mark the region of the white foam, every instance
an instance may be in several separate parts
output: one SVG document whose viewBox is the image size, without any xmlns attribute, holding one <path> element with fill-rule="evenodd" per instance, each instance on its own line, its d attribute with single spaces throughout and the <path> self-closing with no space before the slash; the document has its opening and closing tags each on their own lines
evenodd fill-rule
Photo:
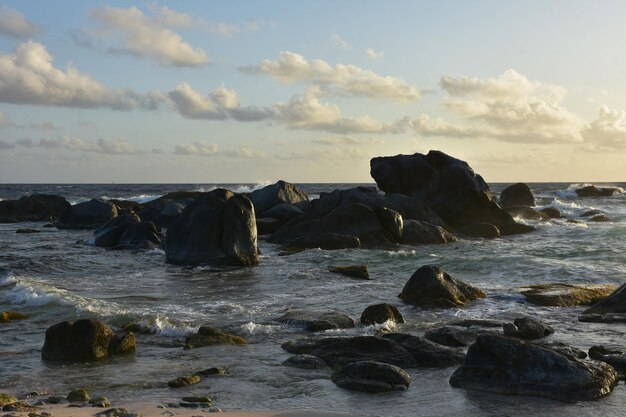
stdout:
<svg viewBox="0 0 626 417">
<path fill-rule="evenodd" d="M 549 207 L 556 208 L 560 210 L 566 210 L 564 211 L 582 209 L 583 207 L 575 202 L 566 202 L 562 201 L 557 198 L 554 198 L 553 201 L 543 207 L 545 208 Z"/>
<path fill-rule="evenodd" d="M 397 251 L 386 251 L 386 254 L 390 257 L 409 257 L 414 255 L 417 253 L 416 250 L 401 250 Z"/>
<path fill-rule="evenodd" d="M 139 322 L 140 327 L 149 329 L 153 333 L 166 337 L 179 337 L 186 336 L 190 334 L 197 333 L 199 327 L 187 325 L 178 325 L 171 323 L 168 319 L 158 316 L 150 322 L 142 321 Z"/>
<path fill-rule="evenodd" d="M 611 188 L 616 188 L 620 194 L 624 194 L 624 188 L 618 187 L 611 185 L 603 185 L 595 184 L 586 183 L 582 184 L 570 184 L 566 190 L 557 191 L 556 194 L 561 197 L 568 198 L 573 198 L 578 197 L 576 190 L 585 187 L 590 186 L 594 186 L 598 188 L 608 187 Z"/>
<path fill-rule="evenodd" d="M 285 331 L 286 326 L 282 325 L 268 325 L 256 323 L 251 321 L 240 326 L 243 331 L 251 335 L 258 334 L 271 334 Z"/>
<path fill-rule="evenodd" d="M 163 194 L 139 194 L 139 195 L 128 197 L 110 197 L 103 195 L 100 197 L 105 201 L 114 199 L 117 200 L 133 201 L 141 204 L 149 202 L 161 197 Z"/>
</svg>

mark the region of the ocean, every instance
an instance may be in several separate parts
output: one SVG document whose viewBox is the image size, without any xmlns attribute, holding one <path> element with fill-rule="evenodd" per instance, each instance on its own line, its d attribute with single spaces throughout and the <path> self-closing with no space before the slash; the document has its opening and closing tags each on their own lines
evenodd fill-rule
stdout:
<svg viewBox="0 0 626 417">
<path fill-rule="evenodd" d="M 460 318 L 510 320 L 525 315 L 541 319 L 556 330 L 547 340 L 561 341 L 585 350 L 594 345 L 626 346 L 626 324 L 579 323 L 577 318 L 585 307 L 540 307 L 528 304 L 518 290 L 524 285 L 546 283 L 584 283 L 620 285 L 626 281 L 626 194 L 600 198 L 578 198 L 573 190 L 584 184 L 556 183 L 530 183 L 539 208 L 555 207 L 568 217 L 584 221 L 570 224 L 564 219 L 527 223 L 538 227 L 536 232 L 491 240 L 465 239 L 447 245 L 399 246 L 393 250 L 373 249 L 352 249 L 333 251 L 309 250 L 288 256 L 279 256 L 279 247 L 260 238 L 261 263 L 251 268 L 180 267 L 167 264 L 163 250 L 114 251 L 87 245 L 93 232 L 44 228 L 42 223 L 0 224 L 0 311 L 10 310 L 26 313 L 30 319 L 0 324 L 0 392 L 23 394 L 35 392 L 64 396 L 73 388 L 87 387 L 94 396 L 104 395 L 113 402 L 134 400 L 172 402 L 184 395 L 210 394 L 221 409 L 316 409 L 350 412 L 365 416 L 440 416 L 623 415 L 626 389 L 622 381 L 610 395 L 594 402 L 565 403 L 537 398 L 498 395 L 452 388 L 447 381 L 455 368 L 407 370 L 413 380 L 408 391 L 388 394 L 367 394 L 341 390 L 330 381 L 330 370 L 302 370 L 281 365 L 291 355 L 280 347 L 283 342 L 308 336 L 307 331 L 275 322 L 287 308 L 331 308 L 345 311 L 357 321 L 366 306 L 384 302 L 398 306 L 406 321 L 394 330 L 418 334 Z M 134 320 L 154 334 L 138 334 L 136 354 L 88 364 L 47 363 L 40 359 L 46 329 L 59 321 L 94 317 L 116 326 Z M 124 199 L 145 202 L 171 191 L 182 189 L 208 191 L 220 187 L 244 193 L 266 184 L 68 184 L 58 185 L 0 184 L 0 199 L 14 199 L 29 193 L 58 193 L 74 204 L 94 197 Z M 459 309 L 427 309 L 403 304 L 397 295 L 416 269 L 427 264 L 440 265 L 454 277 L 482 288 L 488 296 Z M 184 337 L 206 324 L 224 328 L 249 340 L 246 346 L 216 346 L 183 350 Z M 230 375 L 209 378 L 180 392 L 167 387 L 167 380 L 216 366 L 228 366 Z M 356 280 L 327 272 L 332 265 L 368 264 L 371 281 Z M 298 184 L 312 197 L 337 188 L 351 188 L 357 184 Z M 374 334 L 383 326 L 358 326 L 354 329 L 325 331 L 328 336 Z M 591 209 L 601 210 L 611 219 L 605 223 L 585 222 L 579 215 Z M 16 228 L 41 228 L 41 234 L 15 234 Z M 489 184 L 496 196 L 508 184 Z M 623 182 L 603 185 L 626 187 Z"/>
</svg>

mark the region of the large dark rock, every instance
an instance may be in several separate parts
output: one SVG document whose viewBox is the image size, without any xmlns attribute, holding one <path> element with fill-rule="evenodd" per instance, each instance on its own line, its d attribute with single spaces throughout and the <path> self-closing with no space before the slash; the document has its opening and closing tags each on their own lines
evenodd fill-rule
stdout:
<svg viewBox="0 0 626 417">
<path fill-rule="evenodd" d="M 532 207 L 536 205 L 534 195 L 526 183 L 517 183 L 505 188 L 500 194 L 499 203 L 502 208 L 517 207 Z"/>
<path fill-rule="evenodd" d="M 357 236 L 331 233 L 326 233 L 324 234 L 320 234 L 308 236 L 303 236 L 295 238 L 281 247 L 282 250 L 288 252 L 295 252 L 307 249 L 319 248 L 325 250 L 334 250 L 354 248 L 359 248 L 361 245 L 360 240 Z"/>
<path fill-rule="evenodd" d="M 117 208 L 114 204 L 98 199 L 93 199 L 89 201 L 77 204 L 71 207 L 69 211 L 64 214 L 56 224 L 56 227 L 60 229 L 95 229 L 106 223 L 110 220 L 118 216 L 118 212 Z"/>
<path fill-rule="evenodd" d="M 129 225 L 129 226 L 122 235 L 119 240 L 117 245 L 119 248 L 142 249 L 148 249 L 158 247 L 160 247 L 162 243 L 162 239 L 161 235 L 157 230 L 155 225 L 151 222 L 142 222 Z"/>
<path fill-rule="evenodd" d="M 340 266 L 329 267 L 329 272 L 335 273 L 354 278 L 366 280 L 370 279 L 367 265 L 340 265 Z"/>
<path fill-rule="evenodd" d="M 285 223 L 304 214 L 304 212 L 298 207 L 292 204 L 281 203 L 276 205 L 260 214 L 259 216 L 262 217 L 274 218 L 279 220 L 283 223 Z"/>
<path fill-rule="evenodd" d="M 187 201 L 183 200 L 182 202 L 169 200 L 161 200 L 160 202 L 145 206 L 140 212 L 140 216 L 143 221 L 151 222 L 160 228 L 167 228 L 177 220 L 179 219 L 186 205 Z"/>
<path fill-rule="evenodd" d="M 605 299 L 595 304 L 589 308 L 584 311 L 584 314 L 595 314 L 618 313 L 626 313 L 626 284 L 623 284 Z"/>
<path fill-rule="evenodd" d="M 383 323 L 390 321 L 397 323 L 404 323 L 404 319 L 402 315 L 396 307 L 387 303 L 378 304 L 369 306 L 364 310 L 360 318 L 360 322 L 365 325 L 383 324 Z"/>
<path fill-rule="evenodd" d="M 603 346 L 592 346 L 589 350 L 589 357 L 592 359 L 609 364 L 617 371 L 621 379 L 624 379 L 626 376 L 626 355 L 622 352 L 618 350 L 613 349 L 609 349 Z"/>
<path fill-rule="evenodd" d="M 547 207 L 540 210 L 540 211 L 551 219 L 556 218 L 563 218 L 563 216 L 561 212 L 558 208 L 552 207 Z"/>
<path fill-rule="evenodd" d="M 399 296 L 406 303 L 422 306 L 431 307 L 455 307 L 476 299 L 485 297 L 486 295 L 483 291 L 471 285 L 465 283 L 450 276 L 441 268 L 437 266 L 425 265 L 417 270 L 405 285 Z"/>
<path fill-rule="evenodd" d="M 454 373 L 450 379 L 450 384 L 455 387 L 506 394 L 539 396 L 564 401 L 592 400 L 609 394 L 617 381 L 618 374 L 611 366 L 601 363 L 580 360 L 560 353 L 552 349 L 505 336 L 489 335 L 479 337 L 469 349 L 463 363 Z"/>
<path fill-rule="evenodd" d="M 115 217 L 106 223 L 98 228 L 94 232 L 94 242 L 96 246 L 103 247 L 113 247 L 118 245 L 120 238 L 131 224 L 139 223 L 140 221 L 139 217 L 135 214 L 126 214 Z"/>
<path fill-rule="evenodd" d="M 261 213 L 279 204 L 293 204 L 308 201 L 308 195 L 303 191 L 299 189 L 293 184 L 281 180 L 272 185 L 269 185 L 258 190 L 253 191 L 250 195 L 250 198 L 254 206 L 256 212 Z"/>
<path fill-rule="evenodd" d="M 39 221 L 57 219 L 65 214 L 71 207 L 70 203 L 66 201 L 63 197 L 57 195 L 41 194 L 33 194 L 28 196 L 24 196 L 17 200 L 10 200 L 0 201 L 0 217 L 7 218 L 12 218 L 18 221 Z"/>
<path fill-rule="evenodd" d="M 409 245 L 432 244 L 441 244 L 455 242 L 457 239 L 442 227 L 418 220 L 404 220 L 402 243 Z"/>
<path fill-rule="evenodd" d="M 464 347 L 469 345 L 477 338 L 477 332 L 475 331 L 452 326 L 446 326 L 439 328 L 430 330 L 425 333 L 424 338 L 438 344 L 453 347 Z"/>
<path fill-rule="evenodd" d="M 166 240 L 166 258 L 169 263 L 180 265 L 219 264 L 246 266 L 258 264 L 257 238 L 254 208 L 247 197 L 240 195 L 236 195 L 227 190 L 218 189 L 199 196 L 189 205 L 185 208 L 179 219 L 168 228 Z"/>
<path fill-rule="evenodd" d="M 336 338 L 328 339 L 319 344 L 309 353 L 314 356 L 324 359 L 330 366 L 334 368 L 348 363 L 367 360 L 382 362 L 387 363 L 404 368 L 415 368 L 417 363 L 414 357 L 398 343 L 392 340 L 373 336 L 356 336 L 358 337 Z"/>
<path fill-rule="evenodd" d="M 281 347 L 288 352 L 294 354 L 298 355 L 305 354 L 309 354 L 316 349 L 329 343 L 336 341 L 341 341 L 347 339 L 344 337 L 328 337 L 324 338 L 310 338 L 300 339 L 292 341 L 288 341 L 282 344 Z"/>
<path fill-rule="evenodd" d="M 303 369 L 324 369 L 328 368 L 328 364 L 322 359 L 312 355 L 304 354 L 300 354 L 291 357 L 284 361 L 282 364 L 286 366 L 298 368 Z"/>
<path fill-rule="evenodd" d="M 61 322 L 48 328 L 46 332 L 44 345 L 42 351 L 43 360 L 85 362 L 103 360 L 110 354 L 126 353 L 135 350 L 134 336 L 122 334 L 118 335 L 107 325 L 95 319 L 81 319 L 81 320 Z"/>
<path fill-rule="evenodd" d="M 501 208 L 491 197 L 488 186 L 481 176 L 474 173 L 467 163 L 438 151 L 430 151 L 427 155 L 417 154 L 374 158 L 370 161 L 371 173 L 379 188 L 387 193 L 398 193 L 406 195 L 428 204 L 446 223 L 454 227 L 458 227 L 474 223 L 490 223 L 497 226 L 514 223 L 513 218 Z"/>
<path fill-rule="evenodd" d="M 551 327 L 537 320 L 527 317 L 516 318 L 513 323 L 507 323 L 503 325 L 503 330 L 505 335 L 526 340 L 530 340 L 542 338 L 554 333 L 554 329 Z"/>
<path fill-rule="evenodd" d="M 276 321 L 286 324 L 301 327 L 308 331 L 319 331 L 335 329 L 353 328 L 355 325 L 354 320 L 349 316 L 339 311 L 333 310 L 311 310 L 295 309 L 287 312 Z"/>
<path fill-rule="evenodd" d="M 612 196 L 618 194 L 620 194 L 624 191 L 620 188 L 616 187 L 598 187 L 591 185 L 574 190 L 579 197 L 605 197 Z"/>
<path fill-rule="evenodd" d="M 408 389 L 411 381 L 410 376 L 402 369 L 396 366 L 384 363 L 372 361 L 361 361 L 347 364 L 342 366 L 331 374 L 331 380 L 338 386 L 345 389 L 373 393 L 377 392 L 398 391 L 404 391 Z"/>
<path fill-rule="evenodd" d="M 433 368 L 447 367 L 460 364 L 463 360 L 464 356 L 463 352 L 459 349 L 444 346 L 414 335 L 401 333 L 391 333 L 383 336 L 386 339 L 392 340 L 399 344 L 413 356 L 416 362 L 416 367 Z"/>
<path fill-rule="evenodd" d="M 467 225 L 463 226 L 457 229 L 457 233 L 458 232 L 464 236 L 477 238 L 492 239 L 500 237 L 501 234 L 499 228 L 492 224 L 486 223 L 474 223 Z"/>
</svg>

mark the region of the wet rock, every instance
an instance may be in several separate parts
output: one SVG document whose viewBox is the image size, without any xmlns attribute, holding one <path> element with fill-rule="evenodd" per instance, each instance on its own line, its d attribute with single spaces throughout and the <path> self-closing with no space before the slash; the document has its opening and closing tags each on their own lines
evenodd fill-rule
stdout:
<svg viewBox="0 0 626 417">
<path fill-rule="evenodd" d="M 607 313 L 603 314 L 583 314 L 578 317 L 578 321 L 582 322 L 599 323 L 626 323 L 626 313 Z"/>
<path fill-rule="evenodd" d="M 301 355 L 296 355 L 289 358 L 282 363 L 283 365 L 302 369 L 323 369 L 328 368 L 328 364 L 322 359 L 312 355 L 306 354 L 299 354 Z"/>
<path fill-rule="evenodd" d="M 530 233 L 537 229 L 533 226 L 527 225 L 519 223 L 515 223 L 513 224 L 504 224 L 498 226 L 501 236 L 505 236 Z"/>
<path fill-rule="evenodd" d="M 617 380 L 617 374 L 613 368 L 605 364 L 581 360 L 564 355 L 552 349 L 505 336 L 489 335 L 479 337 L 475 343 L 470 346 L 463 364 L 455 371 L 449 381 L 452 386 L 461 388 L 505 394 L 540 396 L 557 400 L 574 402 L 584 400 L 592 400 L 609 394 Z"/>
<path fill-rule="evenodd" d="M 95 414 L 95 417 L 141 417 L 141 415 L 138 415 L 134 413 L 129 413 L 127 409 L 123 408 L 112 408 Z"/>
<path fill-rule="evenodd" d="M 18 234 L 30 234 L 41 233 L 41 230 L 34 229 L 30 228 L 18 228 L 15 233 Z"/>
<path fill-rule="evenodd" d="M 310 338 L 300 339 L 293 341 L 289 341 L 282 344 L 281 347 L 288 352 L 294 354 L 298 355 L 303 354 L 309 354 L 317 348 L 329 343 L 336 341 L 341 341 L 345 339 L 344 337 L 329 337 L 325 338 Z"/>
<path fill-rule="evenodd" d="M 189 347 L 194 348 L 223 344 L 236 345 L 242 345 L 247 344 L 246 340 L 241 337 L 223 332 L 222 330 L 209 326 L 201 326 L 199 329 L 197 334 L 187 336 L 185 342 Z"/>
<path fill-rule="evenodd" d="M 404 391 L 408 389 L 411 381 L 410 376 L 402 369 L 396 366 L 384 363 L 372 361 L 361 361 L 347 364 L 342 366 L 332 374 L 331 379 L 337 386 L 346 389 L 371 393 L 393 391 Z"/>
<path fill-rule="evenodd" d="M 616 187 L 598 187 L 591 185 L 574 190 L 579 197 L 607 197 L 620 194 L 624 191 L 620 188 Z"/>
<path fill-rule="evenodd" d="M 258 235 L 268 235 L 274 233 L 279 230 L 282 224 L 280 220 L 274 218 L 258 217 L 256 219 L 257 231 Z"/>
<path fill-rule="evenodd" d="M 605 215 L 604 214 L 600 215 L 594 216 L 588 219 L 589 222 L 608 222 L 611 220 Z"/>
<path fill-rule="evenodd" d="M 589 357 L 592 359 L 609 364 L 619 373 L 620 379 L 624 379 L 626 376 L 626 355 L 622 352 L 618 350 L 613 349 L 609 349 L 602 346 L 592 346 L 589 350 Z"/>
<path fill-rule="evenodd" d="M 311 310 L 295 309 L 287 312 L 276 321 L 289 325 L 301 327 L 308 331 L 313 331 L 313 332 L 326 330 L 352 328 L 356 326 L 353 319 L 347 315 L 337 310 Z"/>
<path fill-rule="evenodd" d="M 295 185 L 282 180 L 280 180 L 274 184 L 270 185 L 254 191 L 250 195 L 250 199 L 254 205 L 255 211 L 261 213 L 272 208 L 277 205 L 282 204 L 292 204 L 309 201 L 307 193 L 299 189 Z"/>
<path fill-rule="evenodd" d="M 547 207 L 540 210 L 540 211 L 552 219 L 555 218 L 563 218 L 562 214 L 559 209 L 552 207 Z"/>
<path fill-rule="evenodd" d="M 404 220 L 402 243 L 409 245 L 434 244 L 442 244 L 454 242 L 457 240 L 456 238 L 442 227 L 427 222 L 416 220 Z"/>
<path fill-rule="evenodd" d="M 9 394 L 4 393 L 0 393 L 0 407 L 2 407 L 6 405 L 14 403 L 18 401 L 17 398 Z"/>
<path fill-rule="evenodd" d="M 612 285 L 598 285 L 588 284 L 590 285 L 564 284 L 555 283 L 553 284 L 542 284 L 532 285 L 522 288 L 521 294 L 525 296 L 528 302 L 538 305 L 545 306 L 572 306 L 597 303 L 610 295 L 616 288 Z"/>
<path fill-rule="evenodd" d="M 479 289 L 454 278 L 449 275 L 441 268 L 437 266 L 426 265 L 417 270 L 405 285 L 399 296 L 405 303 L 428 307 L 452 307 L 462 305 L 468 302 L 476 299 L 486 297 L 485 293 Z"/>
<path fill-rule="evenodd" d="M 499 328 L 503 327 L 503 322 L 498 320 L 484 319 L 461 319 L 457 320 L 447 323 L 451 326 L 457 326 L 469 328 L 472 327 Z"/>
<path fill-rule="evenodd" d="M 213 367 L 202 371 L 196 372 L 197 375 L 206 377 L 207 376 L 222 376 L 230 374 L 230 369 L 227 367 Z"/>
<path fill-rule="evenodd" d="M 315 348 L 309 353 L 322 359 L 333 368 L 349 363 L 367 360 L 368 361 L 376 361 L 390 364 L 404 368 L 415 368 L 417 365 L 415 358 L 405 349 L 398 343 L 390 339 L 371 336 L 359 336 L 355 337 L 337 338 L 322 339 Z"/>
<path fill-rule="evenodd" d="M 111 404 L 109 400 L 105 397 L 98 397 L 93 399 L 89 400 L 89 404 L 93 407 L 106 408 L 111 406 Z"/>
<path fill-rule="evenodd" d="M 184 199 L 181 201 L 175 201 L 167 199 L 163 200 L 157 200 L 159 199 L 146 203 L 142 208 L 139 214 L 143 222 L 152 222 L 158 229 L 167 228 L 179 218 L 187 205 L 194 200 L 190 199 Z M 195 196 L 199 195 L 199 192 L 195 192 Z"/>
<path fill-rule="evenodd" d="M 150 222 L 143 222 L 129 225 L 118 241 L 117 248 L 134 249 L 148 249 L 158 247 L 160 247 L 162 243 L 162 239 L 154 224 Z"/>
<path fill-rule="evenodd" d="M 329 272 L 336 273 L 350 277 L 355 278 L 366 280 L 370 279 L 367 265 L 347 265 L 343 266 L 335 266 L 329 268 Z"/>
<path fill-rule="evenodd" d="M 6 405 L 2 407 L 2 411 L 12 412 L 25 413 L 35 411 L 36 409 L 28 403 L 24 401 L 18 401 Z"/>
<path fill-rule="evenodd" d="M 602 215 L 604 214 L 601 210 L 595 209 L 590 210 L 586 211 L 579 216 L 581 217 L 589 217 L 597 215 Z"/>
<path fill-rule="evenodd" d="M 569 219 L 565 222 L 572 224 L 583 224 L 583 222 L 573 219 Z"/>
<path fill-rule="evenodd" d="M 335 250 L 351 248 L 359 248 L 361 244 L 359 238 L 355 236 L 329 233 L 300 237 L 290 241 L 281 247 L 281 250 L 288 252 L 294 252 L 314 248 L 319 248 L 325 250 Z"/>
<path fill-rule="evenodd" d="M 108 354 L 115 355 L 129 353 L 136 351 L 136 338 L 135 334 L 126 332 L 119 332 L 114 335 L 113 339 L 109 342 L 108 349 Z"/>
<path fill-rule="evenodd" d="M 71 206 L 63 197 L 57 195 L 43 194 L 33 194 L 28 196 L 24 196 L 17 200 L 8 200 L 0 201 L 0 218 L 4 219 L 8 222 L 29 221 L 43 221 L 53 219 L 58 219 L 70 210 Z"/>
<path fill-rule="evenodd" d="M 172 388 L 180 388 L 199 383 L 201 380 L 200 376 L 196 375 L 192 375 L 188 376 L 184 376 L 176 378 L 172 380 L 168 381 L 167 385 Z"/>
<path fill-rule="evenodd" d="M 441 345 L 417 336 L 403 333 L 391 333 L 383 336 L 383 338 L 395 341 L 411 354 L 415 358 L 415 367 L 434 368 L 447 367 L 457 365 L 463 361 L 464 355 L 461 350 Z"/>
<path fill-rule="evenodd" d="M 530 220 L 543 221 L 551 219 L 547 214 L 541 212 L 534 209 L 530 207 L 508 207 L 504 209 L 508 213 L 514 218 L 519 219 Z"/>
<path fill-rule="evenodd" d="M 94 232 L 94 241 L 96 246 L 101 247 L 113 247 L 118 245 L 120 238 L 131 224 L 138 223 L 141 221 L 136 214 L 125 214 L 123 215 L 117 216 L 98 228 Z"/>
<path fill-rule="evenodd" d="M 28 319 L 28 316 L 25 314 L 13 311 L 2 311 L 4 312 L 0 312 L 0 323 L 7 323 L 15 320 L 19 320 Z"/>
<path fill-rule="evenodd" d="M 207 396 L 187 396 L 182 398 L 182 400 L 188 403 L 198 403 L 203 405 L 204 406 L 210 405 L 213 401 L 211 397 Z"/>
<path fill-rule="evenodd" d="M 487 223 L 475 223 L 464 226 L 457 229 L 457 232 L 465 236 L 470 237 L 479 238 L 492 239 L 500 237 L 500 230 L 495 225 Z"/>
<path fill-rule="evenodd" d="M 369 306 L 364 310 L 361 316 L 360 321 L 362 324 L 367 325 L 381 324 L 390 321 L 397 323 L 405 323 L 402 315 L 396 307 L 389 304 L 383 303 Z"/>
<path fill-rule="evenodd" d="M 601 301 L 595 304 L 583 312 L 585 314 L 595 314 L 618 313 L 626 313 L 626 284 L 623 284 L 612 293 L 608 297 Z"/>
<path fill-rule="evenodd" d="M 533 194 L 527 184 L 523 183 L 517 183 L 505 188 L 500 194 L 499 203 L 502 208 L 517 207 L 531 207 L 535 206 L 535 199 Z"/>
<path fill-rule="evenodd" d="M 283 204 L 278 204 L 260 214 L 263 217 L 265 217 L 277 219 L 283 224 L 287 222 L 304 214 L 302 210 L 296 206 L 292 204 L 288 204 L 282 203 Z"/>
<path fill-rule="evenodd" d="M 587 359 L 587 353 L 580 349 L 566 344 L 562 342 L 552 341 L 534 341 L 533 343 L 537 345 L 546 347 L 566 356 L 575 358 L 580 359 Z"/>
<path fill-rule="evenodd" d="M 118 216 L 118 212 L 117 208 L 114 204 L 98 199 L 92 199 L 92 200 L 74 205 L 59 220 L 56 224 L 57 228 L 62 229 L 95 229 L 106 223 L 110 220 Z"/>
<path fill-rule="evenodd" d="M 89 400 L 90 398 L 87 390 L 80 388 L 79 389 L 75 389 L 68 393 L 67 397 L 66 397 L 69 402 L 84 402 Z"/>
<path fill-rule="evenodd" d="M 424 338 L 438 344 L 453 347 L 464 347 L 469 345 L 476 339 L 477 335 L 475 331 L 449 326 L 446 326 L 431 330 L 425 333 Z"/>
<path fill-rule="evenodd" d="M 166 258 L 168 263 L 179 265 L 222 264 L 244 266 L 255 265 L 259 263 L 257 244 L 257 235 L 254 209 L 249 199 L 241 195 L 236 195 L 229 191 L 218 189 L 199 196 L 189 205 L 185 208 L 180 218 L 168 228 L 166 243 Z"/>
<path fill-rule="evenodd" d="M 522 318 L 516 318 L 513 323 L 507 323 L 503 325 L 503 330 L 505 335 L 526 340 L 531 340 L 545 337 L 554 333 L 554 329 L 549 326 L 542 323 L 537 320 L 527 317 Z"/>
</svg>

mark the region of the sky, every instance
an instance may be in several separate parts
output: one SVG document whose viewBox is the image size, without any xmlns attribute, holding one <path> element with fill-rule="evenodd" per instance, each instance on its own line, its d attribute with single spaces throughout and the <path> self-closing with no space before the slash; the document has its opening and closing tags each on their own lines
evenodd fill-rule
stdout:
<svg viewBox="0 0 626 417">
<path fill-rule="evenodd" d="M 73 1 L 54 2 L 1 0 L 0 5 L 0 183 L 265 183 L 282 179 L 292 182 L 370 182 L 369 161 L 372 157 L 440 150 L 468 162 L 488 182 L 599 182 L 626 181 L 626 33 L 624 1 L 416 1 L 239 1 Z"/>
</svg>

